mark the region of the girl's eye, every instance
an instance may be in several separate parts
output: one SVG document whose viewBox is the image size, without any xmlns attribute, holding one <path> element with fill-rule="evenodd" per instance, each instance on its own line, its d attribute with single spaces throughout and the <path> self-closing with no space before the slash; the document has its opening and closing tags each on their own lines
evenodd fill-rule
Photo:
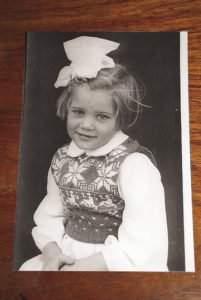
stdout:
<svg viewBox="0 0 201 300">
<path fill-rule="evenodd" d="M 106 115 L 102 114 L 98 114 L 97 117 L 97 119 L 102 121 L 105 120 L 109 119 L 110 118 Z"/>
<path fill-rule="evenodd" d="M 72 110 L 73 114 L 77 116 L 83 116 L 84 114 L 85 113 L 81 110 Z"/>
</svg>

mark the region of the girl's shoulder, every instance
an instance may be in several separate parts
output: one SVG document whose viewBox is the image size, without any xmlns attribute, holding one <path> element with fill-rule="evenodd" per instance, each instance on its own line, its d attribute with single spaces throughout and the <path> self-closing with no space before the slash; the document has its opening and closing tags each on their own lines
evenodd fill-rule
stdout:
<svg viewBox="0 0 201 300">
<path fill-rule="evenodd" d="M 66 144 L 65 145 L 59 148 L 54 155 L 51 162 L 51 171 L 54 178 L 56 182 L 57 183 L 58 183 L 60 175 L 60 173 L 64 165 L 68 158 L 68 152 L 69 146 L 70 145 Z"/>
<path fill-rule="evenodd" d="M 68 155 L 69 144 L 66 144 L 64 145 L 57 150 L 53 156 L 52 160 L 52 164 L 56 163 L 54 162 L 59 162 L 64 160 Z"/>
<path fill-rule="evenodd" d="M 147 148 L 143 146 L 139 145 L 136 152 L 139 153 L 143 154 L 149 158 L 155 167 L 156 166 L 157 166 L 156 160 L 152 152 Z"/>
<path fill-rule="evenodd" d="M 139 153 L 143 154 L 150 159 L 152 163 L 156 166 L 156 161 L 154 156 L 150 149 L 146 148 L 148 147 L 141 146 L 137 140 L 134 140 L 130 137 L 126 140 L 114 150 L 117 152 L 116 150 L 120 151 L 118 150 L 122 149 L 123 150 L 129 155 L 133 153 Z"/>
</svg>

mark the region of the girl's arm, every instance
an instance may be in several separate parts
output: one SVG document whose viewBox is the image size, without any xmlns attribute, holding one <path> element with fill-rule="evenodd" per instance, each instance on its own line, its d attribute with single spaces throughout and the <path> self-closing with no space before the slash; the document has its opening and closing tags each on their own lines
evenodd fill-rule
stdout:
<svg viewBox="0 0 201 300">
<path fill-rule="evenodd" d="M 34 215 L 34 220 L 37 226 L 33 228 L 32 233 L 33 238 L 37 246 L 42 252 L 44 247 L 49 243 L 55 242 L 59 248 L 61 245 L 62 238 L 64 234 L 64 220 L 63 205 L 62 205 L 58 188 L 53 177 L 50 169 L 48 173 L 47 188 L 47 194 L 40 204 L 36 211 Z"/>
<path fill-rule="evenodd" d="M 33 228 L 32 233 L 35 243 L 42 253 L 43 264 L 42 269 L 44 271 L 57 271 L 63 264 L 72 265 L 74 262 L 73 258 L 67 256 L 62 253 L 61 248 L 62 239 L 64 234 L 64 220 L 63 205 L 62 205 L 58 188 L 53 177 L 50 169 L 48 173 L 47 194 L 43 200 L 40 204 L 34 215 L 34 220 L 37 226 Z"/>
<path fill-rule="evenodd" d="M 120 170 L 119 179 L 119 185 L 120 191 L 125 202 L 125 208 L 123 214 L 123 221 L 119 228 L 118 236 L 118 240 L 113 236 L 109 236 L 106 240 L 105 247 L 103 253 L 107 266 L 110 271 L 167 271 L 168 239 L 164 193 L 159 172 L 149 159 L 145 154 L 135 153 L 128 156 L 123 163 Z"/>
</svg>

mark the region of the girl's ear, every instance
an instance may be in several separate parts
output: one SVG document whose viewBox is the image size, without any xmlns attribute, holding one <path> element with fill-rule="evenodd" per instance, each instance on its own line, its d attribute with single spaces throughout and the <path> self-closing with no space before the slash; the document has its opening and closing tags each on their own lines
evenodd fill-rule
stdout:
<svg viewBox="0 0 201 300">
<path fill-rule="evenodd" d="M 115 105 L 115 111 L 116 109 L 115 116 L 116 120 L 115 125 L 116 131 L 121 130 L 120 125 L 120 121 L 119 123 L 120 119 L 119 121 L 119 115 L 116 103 Z"/>
</svg>

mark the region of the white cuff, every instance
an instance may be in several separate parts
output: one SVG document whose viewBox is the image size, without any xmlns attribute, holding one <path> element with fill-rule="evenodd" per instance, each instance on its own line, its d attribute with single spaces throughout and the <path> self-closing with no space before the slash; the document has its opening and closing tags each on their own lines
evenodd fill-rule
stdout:
<svg viewBox="0 0 201 300">
<path fill-rule="evenodd" d="M 134 267 L 129 259 L 123 251 L 118 241 L 114 236 L 110 235 L 111 236 L 108 236 L 105 242 L 105 246 L 102 252 L 103 255 L 107 266 L 110 272 L 111 271 L 133 271 L 134 269 Z"/>
</svg>

